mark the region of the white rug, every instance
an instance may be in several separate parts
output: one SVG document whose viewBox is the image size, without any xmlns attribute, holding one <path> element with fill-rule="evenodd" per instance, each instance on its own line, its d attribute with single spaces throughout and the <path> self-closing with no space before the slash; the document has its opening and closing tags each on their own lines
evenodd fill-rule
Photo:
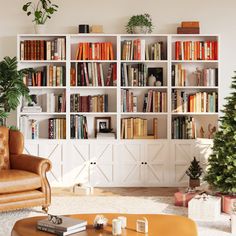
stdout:
<svg viewBox="0 0 236 236">
<path fill-rule="evenodd" d="M 71 196 L 73 197 L 53 197 L 52 202 L 49 213 L 54 214 L 65 214 L 88 213 L 116 213 L 140 213 L 171 214 L 175 214 L 180 215 L 187 216 L 187 208 L 181 207 L 175 207 L 173 204 L 173 197 L 127 197 L 93 196 L 77 197 Z M 0 213 L 0 236 L 9 236 L 12 228 L 15 222 L 20 219 L 34 216 L 43 215 L 40 207 L 36 207 L 31 209 L 27 209 L 10 212 Z M 202 223 L 198 222 L 198 228 L 199 236 L 232 236 L 230 232 L 230 225 L 229 216 L 223 213 L 221 217 L 217 222 L 212 222 Z"/>
</svg>

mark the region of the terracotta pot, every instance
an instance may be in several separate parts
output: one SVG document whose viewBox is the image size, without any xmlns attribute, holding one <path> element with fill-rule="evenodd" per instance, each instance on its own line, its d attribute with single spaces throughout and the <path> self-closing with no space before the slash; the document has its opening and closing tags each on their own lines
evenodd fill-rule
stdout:
<svg viewBox="0 0 236 236">
<path fill-rule="evenodd" d="M 189 182 L 189 187 L 192 188 L 199 187 L 200 185 L 200 179 L 191 179 L 190 177 Z"/>
</svg>

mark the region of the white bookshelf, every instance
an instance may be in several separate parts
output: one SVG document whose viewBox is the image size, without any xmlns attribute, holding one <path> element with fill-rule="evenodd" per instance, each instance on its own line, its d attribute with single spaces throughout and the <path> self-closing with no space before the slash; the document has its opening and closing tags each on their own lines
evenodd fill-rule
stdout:
<svg viewBox="0 0 236 236">
<path fill-rule="evenodd" d="M 171 94 L 173 90 L 196 92 L 213 91 L 217 93 L 219 98 L 221 81 L 220 74 L 220 42 L 219 35 L 212 34 L 190 35 L 162 34 L 142 34 L 138 35 L 122 34 L 46 34 L 42 35 L 26 34 L 17 35 L 17 53 L 19 69 L 31 67 L 35 68 L 50 65 L 60 65 L 66 67 L 66 86 L 49 86 L 29 87 L 31 94 L 39 94 L 51 92 L 57 93 L 66 92 L 66 112 L 62 113 L 55 112 L 25 113 L 21 112 L 21 107 L 18 108 L 17 117 L 17 125 L 19 126 L 20 116 L 27 115 L 32 119 L 38 120 L 43 125 L 39 127 L 40 138 L 36 140 L 25 139 L 25 151 L 29 153 L 48 156 L 52 161 L 55 167 L 51 175 L 51 183 L 56 186 L 61 185 L 71 185 L 79 181 L 88 183 L 94 186 L 185 186 L 188 180 L 183 177 L 186 169 L 193 155 L 197 156 L 203 164 L 209 153 L 205 155 L 201 148 L 211 146 L 212 140 L 207 139 L 180 140 L 172 139 L 172 118 L 180 116 L 191 116 L 195 118 L 197 127 L 197 134 L 199 134 L 199 129 L 202 125 L 206 132 L 209 123 L 218 126 L 219 112 L 211 113 L 195 112 L 177 113 L 172 111 L 171 102 Z M 70 86 L 70 68 L 81 62 L 93 62 L 102 63 L 106 72 L 110 63 L 117 63 L 117 86 Z M 20 60 L 20 42 L 26 40 L 54 39 L 63 36 L 66 40 L 66 60 Z M 149 67 L 163 67 L 163 86 L 121 86 L 121 63 L 132 65 L 139 63 L 144 63 Z M 174 43 L 178 40 L 218 40 L 218 60 L 174 60 Z M 121 41 L 131 39 L 143 38 L 147 44 L 163 40 L 166 51 L 166 57 L 162 60 L 121 60 Z M 206 68 L 218 68 L 218 86 L 172 86 L 171 73 L 171 65 L 180 64 L 191 74 L 197 66 L 201 69 Z M 148 120 L 148 131 L 152 134 L 152 118 L 158 118 L 158 139 L 132 140 L 125 140 L 120 138 L 121 126 L 121 118 L 140 117 Z M 70 105 L 70 94 L 77 94 L 84 95 L 94 95 L 107 93 L 109 98 L 108 112 L 71 112 Z M 76 60 L 75 56 L 77 48 L 79 42 L 112 42 L 114 51 L 114 60 Z M 167 92 L 167 112 L 142 112 L 142 108 L 144 94 L 151 89 Z M 94 138 L 94 117 L 111 117 L 111 125 L 116 134 L 116 140 L 98 140 Z M 70 120 L 71 115 L 82 115 L 87 116 L 89 140 L 79 140 L 71 139 Z M 48 118 L 66 118 L 66 139 L 57 140 L 47 139 L 48 128 L 47 123 Z M 138 112 L 121 112 L 121 92 L 122 88 L 132 90 L 138 98 Z M 100 163 L 102 167 L 93 175 L 94 168 L 85 167 L 86 181 L 81 180 L 83 171 L 80 167 L 93 159 L 103 159 Z M 145 159 L 151 164 L 142 169 L 140 161 Z M 218 98 L 218 111 L 221 106 Z M 68 162 L 75 162 L 75 171 L 73 165 Z M 181 155 L 186 156 L 180 161 Z M 118 173 L 121 167 L 123 172 Z M 148 176 L 149 171 L 152 178 Z M 78 158 L 83 158 L 79 162 Z M 100 154 L 100 158 L 96 153 Z M 127 178 L 123 178 L 121 174 Z"/>
</svg>

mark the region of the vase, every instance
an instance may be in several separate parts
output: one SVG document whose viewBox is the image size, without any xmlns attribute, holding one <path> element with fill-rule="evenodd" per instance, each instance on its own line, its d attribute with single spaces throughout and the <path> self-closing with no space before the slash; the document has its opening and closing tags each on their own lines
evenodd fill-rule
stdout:
<svg viewBox="0 0 236 236">
<path fill-rule="evenodd" d="M 190 177 L 189 182 L 189 187 L 191 188 L 195 188 L 200 186 L 200 179 L 191 179 Z"/>
<path fill-rule="evenodd" d="M 147 34 L 149 31 L 149 27 L 145 26 L 134 26 L 132 31 L 134 32 L 132 33 L 139 34 Z"/>
<path fill-rule="evenodd" d="M 156 77 L 152 74 L 148 77 L 148 86 L 155 86 L 156 81 Z"/>
<path fill-rule="evenodd" d="M 44 34 L 46 30 L 46 25 L 44 24 L 35 24 L 34 29 L 35 29 L 35 33 L 38 34 Z"/>
</svg>

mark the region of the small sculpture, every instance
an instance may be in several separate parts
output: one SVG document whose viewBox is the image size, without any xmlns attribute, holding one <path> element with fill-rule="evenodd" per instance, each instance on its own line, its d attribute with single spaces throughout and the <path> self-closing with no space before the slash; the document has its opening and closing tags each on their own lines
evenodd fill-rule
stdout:
<svg viewBox="0 0 236 236">
<path fill-rule="evenodd" d="M 213 126 L 210 124 L 208 126 L 208 139 L 212 139 L 214 135 L 214 134 L 216 131 L 216 126 L 211 127 Z"/>
<path fill-rule="evenodd" d="M 200 134 L 200 138 L 204 138 L 204 134 L 205 132 L 202 126 L 201 127 L 199 132 Z"/>
</svg>

